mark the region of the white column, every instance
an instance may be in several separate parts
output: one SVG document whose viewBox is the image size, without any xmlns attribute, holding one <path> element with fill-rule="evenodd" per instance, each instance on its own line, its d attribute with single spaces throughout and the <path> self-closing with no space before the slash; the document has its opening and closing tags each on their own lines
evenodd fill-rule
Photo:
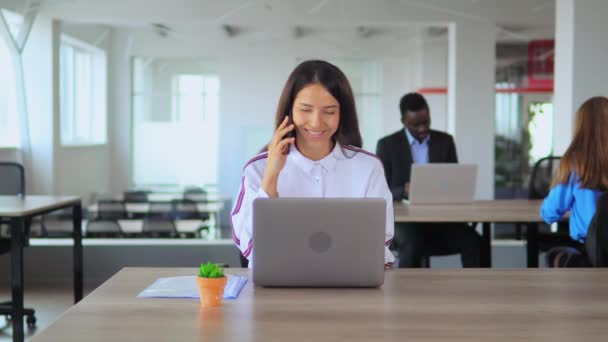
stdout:
<svg viewBox="0 0 608 342">
<path fill-rule="evenodd" d="M 608 14 L 608 0 L 556 0 L 556 31 L 554 102 L 554 154 L 559 155 L 564 153 L 570 143 L 573 132 L 573 128 L 575 113 L 578 108 L 587 98 L 599 95 L 608 96 L 608 67 L 606 67 L 606 56 L 608 56 L 608 44 L 606 44 L 606 32 L 608 32 L 608 22 L 605 18 Z"/>
<path fill-rule="evenodd" d="M 110 188 L 112 193 L 120 193 L 132 186 L 131 173 L 132 127 L 131 122 L 131 74 L 130 65 L 132 36 L 127 30 L 113 29 L 110 34 L 111 43 L 108 58 L 108 97 L 109 101 L 108 112 L 108 139 L 110 150 L 110 163 L 111 169 Z"/>
<path fill-rule="evenodd" d="M 447 35 L 439 37 L 428 37 L 424 39 L 421 45 L 421 61 L 420 68 L 422 75 L 420 88 L 443 88 L 447 86 L 448 50 L 448 40 Z M 447 115 L 447 95 L 442 93 L 440 94 L 424 94 L 430 108 L 431 120 L 431 128 L 443 131 L 447 131 L 447 125 L 446 121 Z"/>
<path fill-rule="evenodd" d="M 492 199 L 494 195 L 494 146 L 495 124 L 495 93 L 494 89 L 495 77 L 495 28 L 494 24 L 467 21 L 449 24 L 448 61 L 448 112 L 446 120 L 447 130 L 454 136 L 460 163 L 474 164 L 478 165 L 477 189 L 476 194 L 476 199 Z"/>
</svg>

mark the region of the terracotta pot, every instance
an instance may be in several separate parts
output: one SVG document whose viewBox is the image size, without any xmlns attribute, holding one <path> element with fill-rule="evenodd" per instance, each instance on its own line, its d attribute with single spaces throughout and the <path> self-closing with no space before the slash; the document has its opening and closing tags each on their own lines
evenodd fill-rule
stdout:
<svg viewBox="0 0 608 342">
<path fill-rule="evenodd" d="M 197 277 L 196 279 L 200 297 L 201 305 L 206 307 L 219 306 L 222 304 L 222 301 L 224 289 L 227 282 L 227 278 L 225 276 L 220 278 L 205 278 Z"/>
</svg>

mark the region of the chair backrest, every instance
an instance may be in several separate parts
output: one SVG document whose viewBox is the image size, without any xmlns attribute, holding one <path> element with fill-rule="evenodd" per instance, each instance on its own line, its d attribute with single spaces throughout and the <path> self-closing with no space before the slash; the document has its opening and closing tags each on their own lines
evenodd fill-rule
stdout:
<svg viewBox="0 0 608 342">
<path fill-rule="evenodd" d="M 12 195 L 25 196 L 25 175 L 23 166 L 20 164 L 12 162 L 0 162 L 0 195 Z"/>
<path fill-rule="evenodd" d="M 176 227 L 173 219 L 148 217 L 144 221 L 142 230 L 144 235 L 156 237 L 176 237 L 177 233 Z"/>
<path fill-rule="evenodd" d="M 182 199 L 180 200 L 174 200 L 171 202 L 172 208 L 172 215 L 174 219 L 196 219 L 201 217 L 198 211 L 197 205 L 194 201 L 186 199 Z"/>
<path fill-rule="evenodd" d="M 98 220 L 92 220 L 87 223 L 86 234 L 89 237 L 117 237 L 122 235 L 122 231 L 119 224 L 116 220 L 104 219 Z"/>
<path fill-rule="evenodd" d="M 164 218 L 172 218 L 174 210 L 173 211 L 173 206 L 171 202 L 164 202 L 161 201 L 157 202 L 150 202 L 149 205 L 148 213 L 147 217 Z"/>
<path fill-rule="evenodd" d="M 138 203 L 144 203 L 148 201 L 148 191 L 127 191 L 123 192 L 123 199 L 125 202 Z"/>
<path fill-rule="evenodd" d="M 185 194 L 183 195 L 190 194 L 198 194 L 198 195 L 207 193 L 203 188 L 194 186 L 190 186 L 185 188 L 183 193 Z"/>
<path fill-rule="evenodd" d="M 188 187 L 184 190 L 183 194 L 183 198 L 193 200 L 199 202 L 204 202 L 207 196 L 207 192 L 203 189 L 199 187 Z"/>
<path fill-rule="evenodd" d="M 42 216 L 42 226 L 44 231 L 44 235 L 50 238 L 72 237 L 73 233 L 73 221 L 70 213 L 69 217 L 66 213 L 57 214 L 59 213 L 54 213 Z"/>
<path fill-rule="evenodd" d="M 97 219 L 108 219 L 110 220 L 123 219 L 127 217 L 125 203 L 119 200 L 99 200 L 97 208 Z"/>
<path fill-rule="evenodd" d="M 600 197 L 597 202 L 596 211 L 589 225 L 587 236 L 585 242 L 585 249 L 591 263 L 594 267 L 608 267 L 608 191 L 605 191 Z"/>
<path fill-rule="evenodd" d="M 561 158 L 560 156 L 549 156 L 541 159 L 536 162 L 533 168 L 529 183 L 528 194 L 528 199 L 542 199 L 546 197 L 550 190 L 552 180 L 555 173 L 558 169 Z"/>
</svg>

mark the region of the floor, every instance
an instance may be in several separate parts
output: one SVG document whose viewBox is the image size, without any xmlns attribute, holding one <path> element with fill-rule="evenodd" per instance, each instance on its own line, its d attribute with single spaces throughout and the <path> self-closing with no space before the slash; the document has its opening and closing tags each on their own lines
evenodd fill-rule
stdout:
<svg viewBox="0 0 608 342">
<path fill-rule="evenodd" d="M 59 316 L 73 305 L 73 293 L 71 288 L 34 288 L 25 290 L 25 301 L 26 307 L 34 308 L 37 321 L 35 330 L 30 329 L 25 331 L 26 339 L 27 340 L 38 332 L 41 331 L 53 323 Z M 12 326 L 10 321 L 7 321 L 5 317 L 0 317 L 0 342 L 12 341 Z M 0 290 L 0 301 L 10 300 L 10 291 L 4 288 Z M 91 289 L 85 289 L 85 296 L 93 290 Z"/>
</svg>

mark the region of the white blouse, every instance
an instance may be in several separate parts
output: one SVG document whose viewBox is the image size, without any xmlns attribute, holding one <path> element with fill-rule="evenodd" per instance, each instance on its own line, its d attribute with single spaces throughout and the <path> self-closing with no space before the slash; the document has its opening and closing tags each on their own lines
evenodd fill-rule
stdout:
<svg viewBox="0 0 608 342">
<path fill-rule="evenodd" d="M 342 146 L 337 143 L 331 153 L 322 160 L 314 161 L 305 157 L 292 145 L 284 167 L 278 178 L 277 190 L 280 197 L 354 198 L 384 198 L 386 202 L 385 265 L 390 266 L 394 261 L 394 257 L 388 249 L 394 234 L 394 220 L 392 196 L 387 184 L 382 164 L 374 154 L 352 146 Z M 251 159 L 244 167 L 239 194 L 232 210 L 231 219 L 233 230 L 233 238 L 236 244 L 247 259 L 253 260 L 252 249 L 252 204 L 255 199 L 268 197 L 261 187 L 268 156 L 268 152 L 264 152 Z"/>
</svg>

